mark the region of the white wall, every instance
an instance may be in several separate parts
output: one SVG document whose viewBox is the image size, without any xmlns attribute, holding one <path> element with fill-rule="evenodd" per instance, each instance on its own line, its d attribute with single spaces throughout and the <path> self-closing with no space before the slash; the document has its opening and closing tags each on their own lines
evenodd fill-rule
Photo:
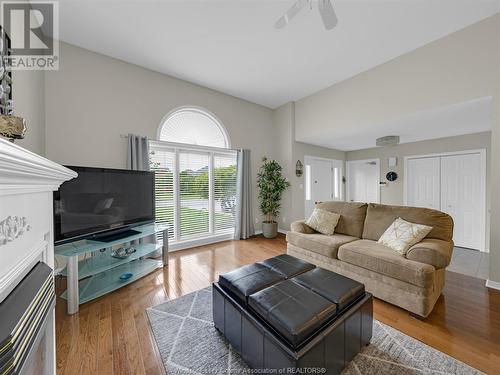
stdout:
<svg viewBox="0 0 500 375">
<path fill-rule="evenodd" d="M 27 131 L 25 139 L 16 141 L 16 143 L 25 148 L 40 155 L 45 155 L 45 94 L 44 90 L 45 78 L 43 71 L 13 71 L 13 91 L 12 93 L 14 105 L 14 114 L 25 118 L 27 122 Z"/>
<path fill-rule="evenodd" d="M 271 154 L 273 150 L 273 140 L 270 134 L 272 130 L 272 111 L 264 107 L 127 63 L 67 44 L 61 42 L 60 71 L 47 72 L 45 79 L 46 121 L 46 154 L 48 158 L 63 164 L 124 168 L 126 157 L 126 141 L 119 134 L 133 133 L 147 136 L 152 139 L 156 139 L 157 130 L 161 120 L 168 112 L 177 107 L 185 105 L 194 105 L 204 107 L 213 113 L 223 122 L 229 133 L 233 148 L 249 148 L 252 153 L 252 176 L 255 176 L 262 156 Z M 259 218 L 256 197 L 254 203 L 254 217 Z"/>
</svg>

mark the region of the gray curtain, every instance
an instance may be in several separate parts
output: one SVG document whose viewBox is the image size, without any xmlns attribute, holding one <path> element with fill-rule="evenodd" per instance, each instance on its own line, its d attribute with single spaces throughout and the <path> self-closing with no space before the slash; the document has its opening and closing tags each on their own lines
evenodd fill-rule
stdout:
<svg viewBox="0 0 500 375">
<path fill-rule="evenodd" d="M 252 217 L 252 210 L 251 187 L 252 181 L 250 167 L 250 150 L 242 150 L 237 151 L 237 183 L 236 206 L 236 221 L 234 239 L 238 240 L 241 239 L 246 239 L 254 234 L 254 229 Z"/>
<path fill-rule="evenodd" d="M 149 142 L 147 137 L 130 134 L 128 134 L 127 139 L 127 158 L 126 162 L 127 166 L 127 169 L 135 170 L 150 171 L 149 158 Z M 147 237 L 132 242 L 132 245 L 136 245 L 140 243 L 156 243 L 156 235 L 151 236 Z"/>
<path fill-rule="evenodd" d="M 128 134 L 127 140 L 128 144 L 127 149 L 127 169 L 136 170 L 140 170 L 149 171 L 150 168 L 149 163 L 149 143 L 147 137 L 140 136 L 131 134 Z"/>
</svg>

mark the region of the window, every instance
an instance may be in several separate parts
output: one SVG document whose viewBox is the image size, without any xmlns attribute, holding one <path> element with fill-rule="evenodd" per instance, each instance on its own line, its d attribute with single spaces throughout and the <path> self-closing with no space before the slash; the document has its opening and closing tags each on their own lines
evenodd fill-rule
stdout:
<svg viewBox="0 0 500 375">
<path fill-rule="evenodd" d="M 151 153 L 150 158 L 151 170 L 155 172 L 156 216 L 157 223 L 170 226 L 169 239 L 172 244 L 203 238 L 214 239 L 216 236 L 226 240 L 234 234 L 236 194 L 236 152 L 228 148 L 230 143 L 225 130 L 221 123 L 212 115 L 198 108 L 182 108 L 173 112 L 165 118 L 159 129 L 159 141 L 150 142 Z"/>
<path fill-rule="evenodd" d="M 183 107 L 174 111 L 167 116 L 160 127 L 158 138 L 161 141 L 222 148 L 229 148 L 230 146 L 227 134 L 224 128 L 214 115 L 202 109 L 194 107 Z"/>
</svg>

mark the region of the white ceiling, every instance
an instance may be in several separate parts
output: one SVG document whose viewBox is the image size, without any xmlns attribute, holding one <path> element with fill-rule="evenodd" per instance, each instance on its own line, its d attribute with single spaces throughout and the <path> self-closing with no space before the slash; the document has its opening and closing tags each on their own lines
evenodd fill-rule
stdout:
<svg viewBox="0 0 500 375">
<path fill-rule="evenodd" d="M 465 27 L 500 11 L 500 0 L 332 0 L 340 23 L 331 31 L 324 31 L 317 9 L 302 11 L 286 29 L 276 30 L 273 26 L 278 17 L 292 5 L 295 0 L 184 0 L 180 1 L 100 0 L 60 0 L 60 33 L 63 41 L 179 78 L 272 108 L 304 97 Z"/>
<path fill-rule="evenodd" d="M 347 151 L 364 149 L 376 147 L 376 138 L 391 135 L 400 135 L 400 143 L 405 143 L 482 132 L 491 130 L 492 108 L 492 97 L 478 99 L 413 114 L 392 121 L 371 126 L 360 134 L 358 129 L 351 129 L 335 135 L 335 139 L 324 140 L 324 144 L 315 144 L 317 145 Z"/>
</svg>

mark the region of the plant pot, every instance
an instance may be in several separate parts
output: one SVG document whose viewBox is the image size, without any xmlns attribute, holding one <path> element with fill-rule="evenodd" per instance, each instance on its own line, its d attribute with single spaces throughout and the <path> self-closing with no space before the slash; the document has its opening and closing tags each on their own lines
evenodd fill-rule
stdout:
<svg viewBox="0 0 500 375">
<path fill-rule="evenodd" d="M 264 221 L 262 224 L 262 230 L 264 237 L 269 238 L 274 238 L 277 236 L 278 230 L 278 223 L 276 222 L 268 222 Z"/>
</svg>

